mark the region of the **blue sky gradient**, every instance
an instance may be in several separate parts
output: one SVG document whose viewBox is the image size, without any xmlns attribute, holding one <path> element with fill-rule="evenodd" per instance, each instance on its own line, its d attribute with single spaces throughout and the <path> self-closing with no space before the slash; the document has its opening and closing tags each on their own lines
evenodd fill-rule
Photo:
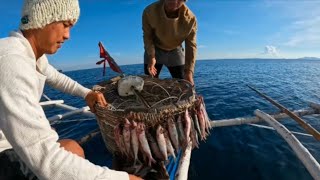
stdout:
<svg viewBox="0 0 320 180">
<path fill-rule="evenodd" d="M 320 1 L 311 0 L 217 0 L 188 0 L 187 4 L 197 17 L 198 21 L 198 54 L 197 59 L 252 58 L 289 58 L 312 57 L 320 57 Z M 56 68 L 68 70 L 99 67 L 94 64 L 99 60 L 98 43 L 101 40 L 106 48 L 119 65 L 143 63 L 143 45 L 141 21 L 143 9 L 154 0 L 80 0 L 81 15 L 78 22 L 71 32 L 71 39 L 64 44 L 57 54 L 48 57 L 50 61 Z M 18 28 L 22 3 L 21 0 L 4 1 L 0 7 L 0 38 L 6 37 L 10 31 Z"/>
</svg>

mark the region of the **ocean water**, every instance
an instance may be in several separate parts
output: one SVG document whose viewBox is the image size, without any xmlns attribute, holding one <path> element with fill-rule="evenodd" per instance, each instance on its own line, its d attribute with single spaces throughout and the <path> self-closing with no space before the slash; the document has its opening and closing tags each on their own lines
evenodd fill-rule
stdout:
<svg viewBox="0 0 320 180">
<path fill-rule="evenodd" d="M 254 110 L 259 109 L 269 113 L 277 113 L 279 110 L 252 91 L 246 85 L 253 85 L 260 90 L 291 110 L 303 109 L 308 107 L 308 102 L 320 102 L 320 61 L 312 60 L 275 60 L 246 59 L 242 60 L 215 60 L 197 61 L 195 72 L 195 78 L 196 92 L 204 97 L 210 119 L 215 120 L 230 118 L 253 116 Z M 286 142 L 275 131 L 246 125 L 214 128 L 206 142 L 202 142 L 199 149 L 193 149 L 189 172 L 189 179 L 275 179 L 307 180 L 312 178 L 306 169 Z M 69 118 L 54 126 L 62 138 L 69 138 L 78 139 L 97 128 L 95 120 L 78 115 Z M 101 136 L 97 136 L 84 146 L 87 159 L 96 164 L 110 166 L 112 161 L 111 154 L 106 150 Z M 102 68 L 83 70 L 64 73 L 85 86 L 90 88 L 97 83 L 117 75 L 108 68 L 106 77 L 102 77 Z M 46 86 L 44 93 L 53 99 L 63 99 L 65 103 L 77 107 L 85 106 L 83 99 L 63 94 Z M 320 159 L 320 143 L 313 138 L 307 136 L 295 135 L 315 158 L 319 163 Z M 135 65 L 121 66 L 122 70 L 129 75 L 143 74 L 143 64 Z M 293 119 L 286 119 L 280 122 L 290 130 L 306 133 Z M 316 129 L 320 130 L 320 117 L 307 116 L 303 118 Z M 45 109 L 48 117 L 65 111 L 58 109 Z M 171 77 L 165 67 L 159 78 Z M 80 120 L 70 122 L 67 120 Z"/>
</svg>

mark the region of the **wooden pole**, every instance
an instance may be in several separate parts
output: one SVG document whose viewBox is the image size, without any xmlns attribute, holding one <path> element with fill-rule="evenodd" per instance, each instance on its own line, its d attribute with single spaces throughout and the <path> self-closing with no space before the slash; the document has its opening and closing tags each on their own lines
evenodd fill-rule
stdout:
<svg viewBox="0 0 320 180">
<path fill-rule="evenodd" d="M 105 76 L 106 72 L 106 60 L 104 60 L 103 65 L 103 76 Z"/>
<path fill-rule="evenodd" d="M 318 162 L 316 160 L 311 154 L 300 142 L 288 129 L 273 118 L 269 115 L 259 110 L 256 110 L 255 113 L 256 115 L 264 120 L 275 129 L 280 134 L 293 150 L 309 172 L 314 179 L 320 179 L 320 166 Z"/>
<path fill-rule="evenodd" d="M 261 96 L 266 99 L 281 110 L 283 112 L 287 114 L 293 119 L 297 122 L 298 122 L 300 126 L 304 128 L 307 132 L 314 136 L 316 140 L 320 141 L 320 133 L 309 124 L 299 117 L 290 111 L 286 108 L 269 97 L 259 91 L 251 86 L 247 85 L 248 87 L 257 93 Z"/>
</svg>

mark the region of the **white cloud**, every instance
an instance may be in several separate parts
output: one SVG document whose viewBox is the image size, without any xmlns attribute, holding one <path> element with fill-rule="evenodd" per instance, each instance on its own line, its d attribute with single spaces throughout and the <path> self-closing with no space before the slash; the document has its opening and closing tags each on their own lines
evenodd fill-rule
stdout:
<svg viewBox="0 0 320 180">
<path fill-rule="evenodd" d="M 267 45 L 266 47 L 265 45 L 264 52 L 261 54 L 263 55 L 274 57 L 279 57 L 279 52 L 277 48 L 275 46 Z"/>
<path fill-rule="evenodd" d="M 305 47 L 303 48 L 318 47 L 320 44 L 320 1 L 313 0 L 307 1 L 278 1 L 266 0 L 267 5 L 270 7 L 279 9 L 276 12 L 280 12 L 279 16 L 288 23 L 287 27 L 280 32 L 282 38 L 284 38 L 281 44 L 285 46 L 294 47 Z"/>
<path fill-rule="evenodd" d="M 273 36 L 273 43 L 276 39 L 280 45 L 286 46 L 292 48 L 315 48 L 319 47 L 320 43 L 320 1 L 316 0 L 294 0 L 290 1 L 284 0 L 263 0 L 265 7 L 277 13 L 278 18 L 282 21 L 282 26 L 278 33 Z"/>
<path fill-rule="evenodd" d="M 311 19 L 307 19 L 295 21 L 292 25 L 291 29 L 295 32 L 294 33 L 284 44 L 284 45 L 296 47 L 295 46 L 307 45 L 308 46 L 320 45 L 320 13 L 318 16 L 314 17 Z"/>
</svg>

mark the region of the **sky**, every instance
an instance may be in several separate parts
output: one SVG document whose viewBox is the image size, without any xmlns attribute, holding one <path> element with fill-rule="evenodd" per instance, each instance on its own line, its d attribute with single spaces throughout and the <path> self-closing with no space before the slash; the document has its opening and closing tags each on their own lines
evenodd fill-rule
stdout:
<svg viewBox="0 0 320 180">
<path fill-rule="evenodd" d="M 196 16 L 198 23 L 197 43 L 198 47 L 197 60 L 210 59 L 267 58 L 283 58 L 320 57 L 320 0 L 188 0 L 187 5 Z M 80 19 L 71 31 L 71 37 L 55 55 L 48 56 L 50 63 L 57 68 L 65 70 L 85 69 L 99 67 L 95 64 L 99 59 L 98 41 L 101 41 L 110 54 L 116 61 L 120 65 L 143 63 L 143 45 L 141 19 L 144 8 L 156 0 L 80 0 Z M 0 13 L 0 38 L 6 37 L 10 31 L 18 29 L 21 15 L 22 0 L 1 0 Z"/>
</svg>

